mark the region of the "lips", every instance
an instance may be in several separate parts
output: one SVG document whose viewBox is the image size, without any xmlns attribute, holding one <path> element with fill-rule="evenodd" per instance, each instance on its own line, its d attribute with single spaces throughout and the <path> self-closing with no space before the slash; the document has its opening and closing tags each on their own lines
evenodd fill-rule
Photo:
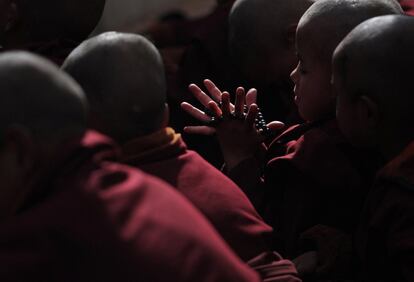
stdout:
<svg viewBox="0 0 414 282">
<path fill-rule="evenodd" d="M 295 85 L 294 90 L 294 101 L 297 106 L 298 104 L 300 99 L 297 93 L 297 88 Z"/>
</svg>

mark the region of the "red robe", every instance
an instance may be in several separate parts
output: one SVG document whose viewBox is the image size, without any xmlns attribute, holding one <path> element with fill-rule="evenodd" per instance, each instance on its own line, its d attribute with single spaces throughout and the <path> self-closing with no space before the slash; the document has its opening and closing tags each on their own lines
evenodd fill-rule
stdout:
<svg viewBox="0 0 414 282">
<path fill-rule="evenodd" d="M 403 0 L 399 1 L 404 11 L 407 15 L 414 16 L 414 0 Z"/>
<path fill-rule="evenodd" d="M 397 157 L 381 170 L 378 175 L 373 189 L 370 191 L 356 239 L 357 251 L 363 267 L 364 278 L 363 281 L 406 281 L 404 282 L 414 281 L 414 141 Z"/>
<path fill-rule="evenodd" d="M 162 179 L 173 186 L 195 205 L 209 220 L 224 239 L 243 260 L 247 261 L 270 249 L 267 244 L 271 236 L 272 228 L 263 222 L 248 199 L 236 184 L 193 151 L 188 150 L 180 135 L 174 133 L 173 129 L 165 129 L 151 135 L 128 142 L 124 147 L 124 162 Z"/>
<path fill-rule="evenodd" d="M 109 161 L 114 155 L 114 148 L 106 138 L 93 132 L 88 132 L 83 140 L 61 148 L 66 156 L 44 182 L 38 182 L 26 204 L 16 215 L 0 224 L 0 273 L 1 281 L 189 281 L 258 281 L 257 275 L 243 264 L 230 250 L 206 221 L 189 203 L 165 183 L 132 168 Z"/>
<path fill-rule="evenodd" d="M 247 195 L 251 198 L 259 212 L 264 218 L 275 230 L 275 235 L 274 239 L 275 247 L 284 256 L 291 259 L 307 251 L 314 250 L 318 252 L 320 263 L 318 271 L 324 272 L 325 275 L 338 275 L 337 262 L 333 261 L 335 248 L 341 248 L 342 240 L 338 234 L 352 234 L 357 225 L 360 211 L 362 207 L 365 195 L 377 168 L 374 162 L 365 162 L 365 153 L 355 149 L 349 145 L 339 131 L 335 121 L 331 120 L 308 124 L 294 126 L 275 139 L 267 151 L 267 161 L 261 163 L 256 160 L 247 160 L 228 173 L 232 179 L 243 188 Z"/>
</svg>

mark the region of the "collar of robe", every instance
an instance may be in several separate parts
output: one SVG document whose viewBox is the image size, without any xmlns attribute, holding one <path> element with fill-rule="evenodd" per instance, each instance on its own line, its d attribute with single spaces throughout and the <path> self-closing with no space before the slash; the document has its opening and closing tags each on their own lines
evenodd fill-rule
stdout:
<svg viewBox="0 0 414 282">
<path fill-rule="evenodd" d="M 168 127 L 151 134 L 137 138 L 128 142 L 122 147 L 123 153 L 122 162 L 133 165 L 140 165 L 154 162 L 174 157 L 186 151 L 186 146 L 180 135 L 175 132 L 174 129 Z"/>
<path fill-rule="evenodd" d="M 64 179 L 74 179 L 79 172 L 82 166 L 93 163 L 99 164 L 103 161 L 114 161 L 120 158 L 120 152 L 113 141 L 110 138 L 92 130 L 88 130 L 84 134 L 81 139 L 71 140 L 61 146 L 61 150 L 62 154 L 55 160 L 52 162 L 56 164 L 53 169 L 44 175 L 41 175 L 39 180 L 35 182 L 23 206 L 17 211 L 20 213 L 32 208 L 46 200 L 52 195 L 60 191 L 59 187 L 67 186 L 58 182 Z"/>
</svg>

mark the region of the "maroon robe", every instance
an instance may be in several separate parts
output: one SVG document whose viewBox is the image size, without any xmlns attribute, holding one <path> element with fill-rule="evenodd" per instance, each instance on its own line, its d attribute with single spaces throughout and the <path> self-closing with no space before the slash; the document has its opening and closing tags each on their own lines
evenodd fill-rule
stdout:
<svg viewBox="0 0 414 282">
<path fill-rule="evenodd" d="M 337 262 L 329 260 L 334 257 L 331 252 L 342 247 L 341 233 L 353 234 L 357 224 L 367 190 L 374 176 L 377 167 L 375 162 L 371 160 L 365 161 L 366 153 L 355 149 L 349 145 L 339 131 L 335 121 L 330 120 L 307 124 L 292 127 L 274 140 L 267 151 L 267 160 L 261 163 L 256 160 L 247 160 L 228 173 L 232 179 L 243 188 L 247 195 L 251 198 L 259 212 L 270 225 L 276 230 L 274 239 L 275 247 L 284 256 L 291 259 L 307 251 L 316 250 L 319 256 L 319 260 L 325 264 L 318 269 L 326 275 L 337 275 Z"/>
<path fill-rule="evenodd" d="M 363 267 L 363 281 L 376 281 L 380 282 L 385 281 L 405 282 L 414 281 L 414 141 L 397 157 L 381 170 L 378 175 L 375 184 L 369 194 L 365 208 L 361 220 L 359 231 L 356 237 L 356 241 L 358 256 L 361 260 Z"/>
<path fill-rule="evenodd" d="M 414 0 L 403 0 L 399 1 L 404 11 L 407 15 L 414 16 Z"/>
<path fill-rule="evenodd" d="M 173 129 L 166 129 L 145 137 L 139 138 L 127 143 L 124 147 L 124 162 L 162 179 L 173 186 L 195 205 L 209 220 L 224 239 L 243 260 L 247 261 L 270 249 L 268 243 L 272 233 L 272 228 L 264 223 L 248 199 L 235 183 L 211 165 L 195 152 L 188 150 L 180 135 L 174 133 Z"/>
<path fill-rule="evenodd" d="M 88 132 L 82 141 L 63 147 L 62 151 L 66 156 L 44 182 L 39 182 L 34 189 L 25 206 L 16 215 L 0 224 L 0 281 L 192 281 L 258 281 L 257 275 L 243 264 L 230 250 L 206 221 L 189 203 L 166 184 L 133 168 L 108 161 L 115 156 L 112 144 L 104 137 L 93 132 Z"/>
</svg>

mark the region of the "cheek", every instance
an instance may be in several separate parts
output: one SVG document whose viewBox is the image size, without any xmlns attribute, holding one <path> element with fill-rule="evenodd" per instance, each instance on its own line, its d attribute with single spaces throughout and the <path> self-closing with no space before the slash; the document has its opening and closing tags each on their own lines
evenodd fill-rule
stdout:
<svg viewBox="0 0 414 282">
<path fill-rule="evenodd" d="M 0 154 L 0 217 L 6 216 L 11 213 L 12 213 L 15 206 L 18 198 L 20 194 L 21 184 L 22 177 L 19 175 L 17 166 L 15 166 L 15 162 L 10 157 L 10 155 L 6 154 Z"/>
<path fill-rule="evenodd" d="M 330 85 L 325 85 L 323 81 L 314 80 L 310 78 L 306 78 L 301 80 L 300 85 L 297 90 L 297 97 L 298 95 L 297 103 L 301 116 L 306 120 L 310 121 L 317 120 L 331 111 L 333 106 L 333 100 L 330 94 Z"/>
<path fill-rule="evenodd" d="M 350 143 L 358 147 L 364 147 L 368 146 L 367 141 L 369 133 L 365 127 L 364 129 L 364 122 L 358 118 L 357 109 L 356 111 L 355 105 L 343 103 L 339 103 L 337 109 L 337 118 L 339 127 L 341 131 Z"/>
</svg>

